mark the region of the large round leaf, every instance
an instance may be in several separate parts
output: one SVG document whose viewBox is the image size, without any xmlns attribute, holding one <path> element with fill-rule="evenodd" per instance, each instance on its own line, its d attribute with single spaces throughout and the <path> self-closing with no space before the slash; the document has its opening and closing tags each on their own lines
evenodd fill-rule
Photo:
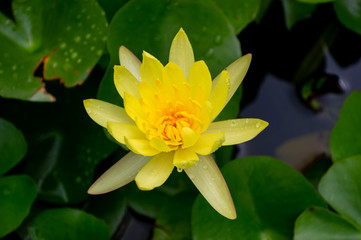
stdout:
<svg viewBox="0 0 361 240">
<path fill-rule="evenodd" d="M 189 38 L 194 50 L 196 60 L 205 60 L 214 78 L 223 69 L 240 56 L 240 46 L 232 27 L 214 4 L 209 0 L 191 1 L 193 0 L 175 1 L 153 0 L 154 1 L 142 0 L 132 0 L 122 7 L 113 18 L 109 28 L 108 47 L 111 57 L 110 64 L 100 87 L 98 97 L 109 102 L 120 104 L 122 101 L 114 86 L 113 79 L 113 66 L 119 63 L 118 54 L 119 48 L 122 44 L 129 49 L 140 59 L 143 49 L 156 57 L 164 64 L 168 62 L 169 51 L 172 40 L 181 27 L 183 27 Z"/>
<path fill-rule="evenodd" d="M 1 215 L 0 220 L 0 238 L 11 232 L 17 228 L 25 218 L 29 214 L 31 206 L 36 197 L 37 193 L 36 187 L 34 183 L 30 177 L 26 175 L 14 175 L 0 178 L 0 211 Z"/>
<path fill-rule="evenodd" d="M 66 86 L 73 86 L 84 81 L 102 54 L 106 37 L 107 23 L 103 12 L 95 0 L 55 0 L 51 1 L 43 0 L 34 0 L 30 1 L 14 0 L 12 5 L 15 22 L 0 13 L 0 96 L 35 101 L 52 101 L 53 97 L 46 93 L 42 80 L 33 75 L 40 63 L 43 63 L 44 79 L 51 79 L 60 78 Z"/>
<path fill-rule="evenodd" d="M 0 175 L 6 172 L 11 168 L 17 164 L 24 156 L 26 152 L 27 145 L 22 132 L 17 129 L 13 124 L 5 120 L 0 118 Z"/>
<path fill-rule="evenodd" d="M 346 27 L 359 34 L 361 34 L 361 0 L 335 0 L 333 5 L 336 12 L 338 18 Z"/>
<path fill-rule="evenodd" d="M 360 230 L 350 223 L 344 219 L 326 209 L 316 207 L 307 210 L 300 215 L 296 222 L 295 227 L 295 235 L 294 240 L 308 240 L 312 239 L 323 240 L 331 240 L 329 239 L 338 240 L 361 240 L 361 234 Z"/>
<path fill-rule="evenodd" d="M 304 3 L 293 0 L 282 0 L 282 4 L 283 6 L 285 19 L 287 28 L 290 29 L 297 23 L 302 20 L 303 20 L 312 14 L 312 12 L 316 9 L 317 5 L 309 4 Z"/>
<path fill-rule="evenodd" d="M 330 140 L 330 148 L 331 154 L 333 161 L 341 160 L 352 156 L 361 154 L 361 91 L 355 90 L 350 95 L 345 101 L 340 113 L 338 121 L 334 127 L 331 133 Z"/>
<path fill-rule="evenodd" d="M 269 157 L 247 157 L 242 159 L 238 159 L 227 164 L 222 170 L 224 176 L 233 198 L 237 213 L 237 219 L 232 221 L 223 217 L 210 207 L 203 197 L 199 196 L 195 202 L 193 207 L 192 220 L 192 229 L 194 239 L 241 239 L 245 240 L 264 239 L 275 239 L 279 240 L 291 238 L 293 233 L 293 224 L 297 217 L 307 208 L 314 205 L 318 205 L 322 206 L 325 205 L 305 178 L 289 166 L 282 162 Z"/>
<path fill-rule="evenodd" d="M 335 163 L 329 170 L 322 179 L 319 185 L 319 189 L 320 193 L 329 204 L 337 211 L 343 216 L 361 228 L 361 180 L 360 176 L 361 172 L 361 154 Z"/>
<path fill-rule="evenodd" d="M 64 208 L 54 209 L 46 210 L 42 212 L 32 220 L 28 227 L 28 233 L 32 239 L 53 240 L 91 240 L 91 239 L 98 240 L 102 240 L 109 239 L 109 232 L 105 223 L 92 215 L 76 209 Z"/>
</svg>

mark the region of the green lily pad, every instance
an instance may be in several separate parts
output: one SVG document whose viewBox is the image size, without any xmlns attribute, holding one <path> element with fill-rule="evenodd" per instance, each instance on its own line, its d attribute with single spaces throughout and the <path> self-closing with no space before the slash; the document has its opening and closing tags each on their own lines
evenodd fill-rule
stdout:
<svg viewBox="0 0 361 240">
<path fill-rule="evenodd" d="M 360 230 L 350 223 L 337 215 L 326 209 L 316 207 L 307 210 L 300 215 L 296 222 L 295 227 L 295 233 L 294 240 L 308 240 L 312 239 L 323 240 L 327 240 L 331 239 L 336 240 L 361 240 L 361 234 Z"/>
<path fill-rule="evenodd" d="M 283 6 L 286 23 L 286 25 L 288 29 L 292 29 L 293 26 L 300 21 L 303 20 L 312 14 L 315 9 L 316 9 L 317 5 L 304 3 L 298 1 L 292 0 L 282 0 L 282 4 Z"/>
<path fill-rule="evenodd" d="M 361 0 L 335 0 L 333 4 L 336 14 L 338 18 L 346 27 L 355 32 L 359 34 L 361 34 L 361 8 L 359 7 L 361 4 Z"/>
<path fill-rule="evenodd" d="M 240 1 L 228 0 L 213 0 L 219 8 L 224 14 L 228 19 L 234 28 L 236 34 L 240 33 L 249 23 L 256 19 L 261 4 L 261 0 L 244 0 Z"/>
<path fill-rule="evenodd" d="M 0 171 L 0 175 L 3 174 L 13 167 L 24 157 L 26 152 L 27 146 L 25 139 L 21 131 L 16 128 L 13 124 L 5 120 L 0 118 Z"/>
<path fill-rule="evenodd" d="M 287 239 L 291 239 L 293 235 L 293 224 L 297 217 L 307 208 L 314 205 L 321 206 L 326 206 L 305 178 L 289 166 L 282 162 L 273 158 L 260 156 L 258 157 L 247 157 L 230 162 L 221 170 L 224 176 L 232 195 L 238 216 L 236 220 L 230 220 L 225 218 L 216 212 L 206 201 L 202 196 L 198 196 L 193 206 L 192 219 L 192 230 L 194 239 L 242 239 L 246 240 L 263 239 L 275 239 L 280 240 Z"/>
<path fill-rule="evenodd" d="M 25 1 L 21 0 L 13 0 L 12 5 L 14 21 L 0 13 L 0 93 L 2 97 L 34 101 L 51 101 L 55 99 L 45 91 L 43 79 L 34 76 L 35 71 L 43 62 L 43 72 L 45 80 L 60 79 L 67 86 L 73 86 L 84 81 L 102 54 L 106 37 L 107 22 L 104 13 L 95 0 L 56 0 L 52 1 L 40 0 Z"/>
<path fill-rule="evenodd" d="M 25 175 L 14 175 L 0 178 L 0 210 L 1 214 L 0 223 L 0 238 L 15 230 L 19 226 L 29 213 L 31 206 L 35 199 L 37 194 L 37 190 L 35 184 L 29 176 Z"/>
<path fill-rule="evenodd" d="M 308 3 L 313 4 L 326 3 L 330 2 L 334 2 L 336 0 L 297 0 L 300 2 Z"/>
<path fill-rule="evenodd" d="M 70 240 L 86 240 L 91 239 L 102 240 L 109 239 L 109 231 L 106 225 L 102 220 L 98 219 L 92 215 L 76 209 L 66 208 L 62 208 L 58 209 L 50 209 L 42 212 L 32 220 L 28 227 L 28 233 L 31 239 L 56 240 L 61 240 L 65 239 Z"/>
<path fill-rule="evenodd" d="M 340 113 L 338 121 L 334 127 L 331 133 L 330 140 L 330 150 L 333 161 L 338 161 L 352 156 L 361 154 L 361 128 L 360 130 L 361 122 L 361 91 L 355 90 L 348 97 L 345 101 Z"/>
<path fill-rule="evenodd" d="M 152 1 L 144 0 L 134 0 L 129 2 L 120 9 L 113 18 L 109 28 L 108 43 L 108 48 L 111 55 L 111 59 L 110 64 L 99 88 L 98 96 L 100 99 L 120 105 L 122 101 L 114 86 L 113 79 L 113 66 L 119 63 L 118 54 L 119 48 L 122 44 L 129 49 L 140 59 L 143 49 L 156 57 L 164 64 L 168 62 L 169 51 L 172 40 L 181 27 L 186 31 L 194 50 L 196 60 L 205 60 L 214 78 L 223 69 L 235 60 L 240 56 L 240 45 L 232 27 L 224 16 L 220 13 L 218 8 L 209 0 L 191 1 L 193 0 L 173 1 L 156 0 Z"/>
<path fill-rule="evenodd" d="M 361 183 L 360 179 L 361 167 L 361 154 L 341 161 L 336 162 L 329 170 L 321 180 L 319 187 L 319 191 L 322 196 L 339 214 L 347 219 L 354 224 L 358 225 L 361 229 Z"/>
</svg>

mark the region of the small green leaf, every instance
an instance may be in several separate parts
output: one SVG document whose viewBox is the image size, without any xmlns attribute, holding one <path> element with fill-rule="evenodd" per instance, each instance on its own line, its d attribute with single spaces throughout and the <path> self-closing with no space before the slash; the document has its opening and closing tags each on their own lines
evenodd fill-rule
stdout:
<svg viewBox="0 0 361 240">
<path fill-rule="evenodd" d="M 357 224 L 361 229 L 361 183 L 360 179 L 361 167 L 361 154 L 341 161 L 336 162 L 329 170 L 321 180 L 319 185 L 319 189 L 320 193 L 325 200 L 341 215 L 352 222 L 352 223 Z"/>
<path fill-rule="evenodd" d="M 37 194 L 37 190 L 35 184 L 29 176 L 25 175 L 14 175 L 0 178 L 0 211 L 1 215 L 0 222 L 0 238 L 13 231 L 19 226 L 29 213 L 31 206 L 35 199 Z"/>
<path fill-rule="evenodd" d="M 303 20 L 307 17 L 312 14 L 315 9 L 316 9 L 317 5 L 304 3 L 293 0 L 282 0 L 282 4 L 284 9 L 284 13 L 286 22 L 286 25 L 288 29 L 292 29 L 293 26 L 300 21 Z"/>
<path fill-rule="evenodd" d="M 361 34 L 361 0 L 335 0 L 333 4 L 336 14 L 338 18 L 346 27 L 355 32 L 359 34 Z"/>
<path fill-rule="evenodd" d="M 248 157 L 230 162 L 221 170 L 227 183 L 233 198 L 237 213 L 237 220 L 228 220 L 216 212 L 206 201 L 202 196 L 198 196 L 193 206 L 192 221 L 192 230 L 194 239 L 240 239 L 244 240 L 265 239 L 275 239 L 280 240 L 287 239 L 291 239 L 293 232 L 293 224 L 297 217 L 307 208 L 314 205 L 325 206 L 325 205 L 305 178 L 289 166 L 282 162 L 272 158 L 271 157 Z"/>
<path fill-rule="evenodd" d="M 314 208 L 308 209 L 299 216 L 296 222 L 295 227 L 295 235 L 294 240 L 308 240 L 312 239 L 323 240 L 331 240 L 329 239 L 338 240 L 361 240 L 361 234 L 360 230 L 344 219 L 326 209 L 315 207 Z"/>
<path fill-rule="evenodd" d="M 0 175 L 3 174 L 13 167 L 24 157 L 26 152 L 27 146 L 25 139 L 21 131 L 20 131 L 11 123 L 1 118 L 0 119 Z"/>
<path fill-rule="evenodd" d="M 106 225 L 102 220 L 98 219 L 92 215 L 76 209 L 66 208 L 61 208 L 59 209 L 54 209 L 46 210 L 42 212 L 32 220 L 28 227 L 28 233 L 31 239 L 54 240 L 61 240 L 65 239 L 70 240 L 90 240 L 88 239 L 104 240 L 109 239 L 109 231 Z"/>
<path fill-rule="evenodd" d="M 330 150 L 333 161 L 338 161 L 352 156 L 361 154 L 361 91 L 355 89 L 345 101 L 340 113 L 338 121 L 334 127 L 331 133 L 330 140 Z"/>
</svg>

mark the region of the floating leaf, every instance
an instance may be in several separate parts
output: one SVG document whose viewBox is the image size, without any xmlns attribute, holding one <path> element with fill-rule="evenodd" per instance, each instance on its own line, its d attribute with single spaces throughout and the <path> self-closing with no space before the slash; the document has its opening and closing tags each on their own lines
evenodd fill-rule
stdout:
<svg viewBox="0 0 361 240">
<path fill-rule="evenodd" d="M 20 0 L 13 0 L 12 6 L 15 22 L 0 13 L 0 85 L 0 96 L 33 101 L 52 101 L 54 97 L 46 93 L 42 79 L 34 76 L 35 71 L 43 62 L 43 70 L 44 78 L 48 80 L 59 78 L 67 86 L 73 86 L 84 81 L 102 54 L 106 37 L 107 22 L 101 8 L 95 0 L 55 0 L 51 1 L 41 0 L 24 1 Z"/>
<path fill-rule="evenodd" d="M 346 27 L 355 32 L 359 34 L 361 34 L 361 0 L 335 0 L 333 4 L 336 14 L 338 18 Z"/>
<path fill-rule="evenodd" d="M 26 175 L 14 175 L 0 178 L 0 211 L 1 215 L 0 222 L 0 238 L 6 235 L 16 229 L 22 222 L 29 213 L 31 206 L 35 199 L 37 194 L 37 190 L 34 183 L 30 177 Z"/>
<path fill-rule="evenodd" d="M 307 17 L 312 14 L 315 9 L 316 9 L 317 5 L 304 3 L 293 0 L 282 0 L 282 4 L 284 9 L 284 12 L 286 23 L 287 28 L 290 29 L 298 22 L 305 19 Z"/>
<path fill-rule="evenodd" d="M 22 132 L 17 129 L 13 124 L 5 120 L 0 118 L 0 175 L 6 172 L 17 164 L 24 156 L 26 152 L 27 145 Z"/>
<path fill-rule="evenodd" d="M 232 221 L 225 218 L 212 209 L 202 196 L 198 196 L 193 206 L 192 221 L 192 230 L 194 239 L 242 239 L 246 240 L 263 239 L 291 239 L 293 234 L 293 224 L 297 217 L 301 213 L 307 208 L 314 205 L 323 206 L 325 205 L 305 178 L 289 166 L 275 159 L 268 157 L 247 157 L 242 159 L 238 159 L 227 164 L 222 170 L 224 176 L 233 198 L 237 213 L 237 219 Z"/>
</svg>

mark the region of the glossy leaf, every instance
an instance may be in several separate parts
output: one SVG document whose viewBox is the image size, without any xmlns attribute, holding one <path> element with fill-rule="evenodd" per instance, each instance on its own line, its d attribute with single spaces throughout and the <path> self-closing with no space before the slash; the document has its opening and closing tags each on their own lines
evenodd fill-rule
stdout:
<svg viewBox="0 0 361 240">
<path fill-rule="evenodd" d="M 317 5 L 304 3 L 298 1 L 292 0 L 282 0 L 283 10 L 284 8 L 284 14 L 286 22 L 286 25 L 288 29 L 292 29 L 293 26 L 300 21 L 305 19 L 307 17 L 312 14 L 315 9 L 316 9 Z"/>
<path fill-rule="evenodd" d="M 294 240 L 308 240 L 312 239 L 323 240 L 346 240 L 344 239 L 353 240 L 361 240 L 361 234 L 360 230 L 350 223 L 337 215 L 326 209 L 316 207 L 308 209 L 299 216 L 295 224 L 295 233 Z"/>
<path fill-rule="evenodd" d="M 246 240 L 263 239 L 291 239 L 293 232 L 293 224 L 297 217 L 301 213 L 307 208 L 314 205 L 324 206 L 325 205 L 305 178 L 298 173 L 289 166 L 275 159 L 268 157 L 248 157 L 230 162 L 221 170 L 227 183 L 233 198 L 237 213 L 237 219 L 232 221 L 225 218 L 220 215 L 210 207 L 208 203 L 199 195 L 193 206 L 192 219 L 192 230 L 194 239 L 242 239 Z"/>
<path fill-rule="evenodd" d="M 340 112 L 338 121 L 335 125 L 331 133 L 330 140 L 330 150 L 333 161 L 338 161 L 352 156 L 361 154 L 361 95 L 361 91 L 356 90 L 350 94 L 350 95 L 345 101 L 343 107 Z"/>
<path fill-rule="evenodd" d="M 16 128 L 13 124 L 5 120 L 0 118 L 0 175 L 6 172 L 17 164 L 24 157 L 26 152 L 27 146 L 25 139 L 21 131 Z"/>
<path fill-rule="evenodd" d="M 109 231 L 106 225 L 102 220 L 98 219 L 92 215 L 76 209 L 66 208 L 54 208 L 42 212 L 34 218 L 28 227 L 28 233 L 31 239 L 58 240 L 68 239 L 69 240 L 83 240 L 93 239 L 102 240 L 109 239 Z"/>
<path fill-rule="evenodd" d="M 240 1 L 226 0 L 213 0 L 219 8 L 224 14 L 230 22 L 234 29 L 236 34 L 240 33 L 249 23 L 256 19 L 261 4 L 261 0 L 244 0 Z"/>
<path fill-rule="evenodd" d="M 359 34 L 361 34 L 361 10 L 360 6 L 361 4 L 361 0 L 335 0 L 333 4 L 336 14 L 338 18 L 346 27 L 355 32 Z"/>
<path fill-rule="evenodd" d="M 33 101 L 54 101 L 53 97 L 45 91 L 43 80 L 33 74 L 42 62 L 44 78 L 48 80 L 59 78 L 67 86 L 73 86 L 84 81 L 102 54 L 106 37 L 107 22 L 100 7 L 95 0 L 82 1 L 78 0 L 56 0 L 52 1 L 40 0 L 27 1 L 13 0 L 12 6 L 15 22 L 0 13 L 0 53 L 0 96 Z"/>
<path fill-rule="evenodd" d="M 29 213 L 31 206 L 35 199 L 37 194 L 37 190 L 35 185 L 31 178 L 26 175 L 14 175 L 0 178 L 0 211 L 1 215 L 0 222 L 0 238 L 15 230 L 19 226 Z"/>
<path fill-rule="evenodd" d="M 341 215 L 353 223 L 357 225 L 361 228 L 361 183 L 360 179 L 361 165 L 361 154 L 341 161 L 336 162 L 329 170 L 321 180 L 319 187 L 319 191 L 323 198 Z"/>
</svg>

